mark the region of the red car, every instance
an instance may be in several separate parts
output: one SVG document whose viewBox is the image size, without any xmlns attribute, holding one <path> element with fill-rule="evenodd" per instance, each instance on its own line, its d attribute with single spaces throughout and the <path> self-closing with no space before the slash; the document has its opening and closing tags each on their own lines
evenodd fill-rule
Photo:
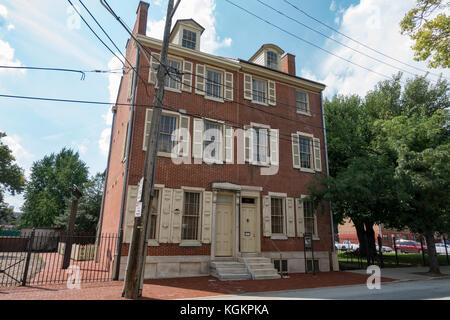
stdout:
<svg viewBox="0 0 450 320">
<path fill-rule="evenodd" d="M 422 253 L 422 248 L 420 243 L 410 240 L 399 240 L 395 242 L 396 246 L 397 253 Z M 423 246 L 425 253 L 427 252 L 427 248 L 425 244 Z"/>
</svg>

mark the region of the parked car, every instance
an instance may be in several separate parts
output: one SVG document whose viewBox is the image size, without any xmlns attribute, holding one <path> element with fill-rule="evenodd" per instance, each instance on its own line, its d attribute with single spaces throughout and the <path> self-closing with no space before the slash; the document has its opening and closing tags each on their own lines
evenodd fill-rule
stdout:
<svg viewBox="0 0 450 320">
<path fill-rule="evenodd" d="M 422 253 L 422 249 L 421 244 L 415 241 L 409 240 L 397 240 L 395 244 L 396 244 L 396 247 L 397 253 Z M 425 244 L 423 246 L 425 253 L 427 252 L 427 248 Z"/>
<path fill-rule="evenodd" d="M 356 244 L 350 241 L 346 240 L 341 243 L 335 243 L 337 249 L 340 250 L 347 251 L 345 250 L 352 251 L 353 251 L 359 248 L 359 244 Z"/>
<path fill-rule="evenodd" d="M 446 245 L 446 247 L 443 243 L 436 243 L 435 245 L 436 249 L 436 253 L 439 254 L 445 255 L 446 253 L 446 248 L 447 246 L 447 253 L 450 254 L 450 245 Z"/>
<path fill-rule="evenodd" d="M 382 246 L 382 252 L 393 252 L 393 249 L 391 247 L 387 246 Z"/>
</svg>

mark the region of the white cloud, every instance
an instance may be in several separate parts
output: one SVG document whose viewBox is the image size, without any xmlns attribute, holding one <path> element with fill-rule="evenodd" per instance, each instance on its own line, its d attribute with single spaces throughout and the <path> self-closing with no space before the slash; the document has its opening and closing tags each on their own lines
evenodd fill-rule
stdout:
<svg viewBox="0 0 450 320">
<path fill-rule="evenodd" d="M 100 151 L 103 156 L 107 156 L 109 151 L 110 137 L 111 129 L 109 128 L 107 128 L 102 131 L 101 136 L 98 142 L 98 143 L 100 150 Z"/>
<path fill-rule="evenodd" d="M 13 155 L 16 159 L 19 163 L 19 161 L 28 160 L 32 159 L 34 156 L 25 149 L 20 143 L 21 139 L 18 135 L 12 134 L 14 135 L 9 135 L 3 138 L 3 139 L 5 143 L 11 150 Z"/>
<path fill-rule="evenodd" d="M 329 8 L 330 11 L 335 11 L 336 9 L 336 5 L 335 0 L 332 0 Z"/>
<path fill-rule="evenodd" d="M 427 69 L 425 62 L 417 62 L 413 60 L 414 55 L 411 47 L 412 43 L 408 36 L 400 34 L 399 23 L 407 11 L 414 6 L 415 0 L 394 1 L 388 0 L 361 0 L 358 5 L 352 6 L 342 12 L 341 23 L 339 31 L 383 53 L 406 63 L 425 70 Z M 325 95 L 330 96 L 335 93 L 348 94 L 357 94 L 364 96 L 367 91 L 373 89 L 374 85 L 385 78 L 344 61 L 336 56 L 328 56 L 315 71 L 317 80 L 327 85 Z M 389 77 L 400 71 L 344 47 L 336 45 L 328 40 L 326 47 L 335 54 L 374 71 Z M 359 45 L 344 37 L 334 34 L 333 37 L 349 46 L 387 63 L 416 74 L 424 74 L 419 71 L 387 58 Z M 311 70 L 302 70 L 302 76 L 311 76 Z M 431 72 L 439 74 L 445 70 L 431 70 Z M 413 76 L 405 73 L 404 78 Z M 435 80 L 434 76 L 430 75 L 429 78 Z"/>
<path fill-rule="evenodd" d="M 14 47 L 13 49 L 8 42 L 0 40 L 0 65 L 15 66 L 21 66 L 21 62 L 17 59 L 14 57 L 15 53 Z M 0 75 L 1 73 L 5 73 L 12 70 L 8 69 L 0 69 Z"/>
<path fill-rule="evenodd" d="M 7 27 L 7 30 L 10 31 L 16 28 L 15 27 L 13 24 L 9 24 Z"/>
<path fill-rule="evenodd" d="M 6 7 L 2 5 L 0 5 L 0 16 L 6 19 L 8 15 L 8 11 Z"/>
<path fill-rule="evenodd" d="M 215 4 L 215 0 L 192 0 L 188 1 L 182 1 L 179 6 L 174 16 L 172 26 L 173 26 L 178 19 L 193 19 L 205 28 L 201 41 L 201 50 L 209 53 L 213 53 L 220 48 L 231 46 L 232 39 L 227 37 L 228 38 L 221 39 L 217 34 L 215 24 L 216 22 L 214 13 L 216 5 Z M 148 21 L 147 35 L 158 39 L 162 39 L 164 30 L 165 21 L 165 17 L 158 21 Z"/>
</svg>

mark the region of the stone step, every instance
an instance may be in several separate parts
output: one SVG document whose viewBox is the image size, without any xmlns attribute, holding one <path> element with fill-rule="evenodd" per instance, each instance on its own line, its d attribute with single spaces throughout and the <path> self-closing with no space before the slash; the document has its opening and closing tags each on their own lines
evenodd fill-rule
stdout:
<svg viewBox="0 0 450 320">
<path fill-rule="evenodd" d="M 273 279 L 280 279 L 281 277 L 277 272 L 276 274 L 266 275 L 255 275 L 254 280 L 258 280 Z"/>
<path fill-rule="evenodd" d="M 251 279 L 251 277 L 248 273 L 242 274 L 219 274 L 215 276 L 220 280 L 247 280 Z"/>
<path fill-rule="evenodd" d="M 278 274 L 278 273 L 275 268 L 274 270 L 273 268 L 271 269 L 252 269 L 252 271 L 255 276 L 258 275 L 269 275 Z"/>
<path fill-rule="evenodd" d="M 271 260 L 269 258 L 257 257 L 250 257 L 248 258 L 242 258 L 248 263 L 246 264 L 261 263 L 271 263 Z"/>
<path fill-rule="evenodd" d="M 241 267 L 239 268 L 215 268 L 215 272 L 219 274 L 231 274 L 231 273 L 235 274 L 239 274 L 248 273 L 248 269 L 245 267 Z M 214 272 L 214 269 L 213 270 Z"/>
<path fill-rule="evenodd" d="M 274 269 L 274 265 L 271 263 L 248 263 L 248 266 L 252 269 Z"/>
<path fill-rule="evenodd" d="M 245 264 L 241 262 L 222 262 L 214 261 L 209 265 L 213 268 L 229 268 L 244 267 L 245 269 Z"/>
</svg>

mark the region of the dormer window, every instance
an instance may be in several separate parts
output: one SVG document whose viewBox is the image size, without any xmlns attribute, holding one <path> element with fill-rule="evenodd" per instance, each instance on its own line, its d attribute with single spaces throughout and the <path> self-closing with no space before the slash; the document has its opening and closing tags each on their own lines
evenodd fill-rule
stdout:
<svg viewBox="0 0 450 320">
<path fill-rule="evenodd" d="M 183 33 L 182 46 L 187 48 L 195 50 L 196 48 L 196 41 L 197 43 L 196 37 L 196 33 L 186 29 L 183 29 Z"/>
<path fill-rule="evenodd" d="M 278 70 L 278 57 L 276 53 L 272 51 L 267 51 L 267 67 L 268 67 L 272 69 Z"/>
</svg>

